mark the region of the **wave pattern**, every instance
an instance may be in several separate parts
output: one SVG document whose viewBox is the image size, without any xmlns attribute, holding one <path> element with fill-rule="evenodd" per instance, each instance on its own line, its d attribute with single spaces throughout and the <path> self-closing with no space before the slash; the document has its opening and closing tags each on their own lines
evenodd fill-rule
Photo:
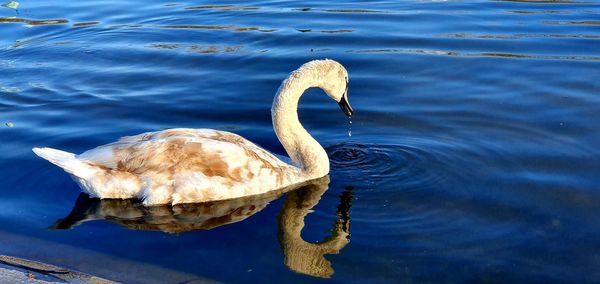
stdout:
<svg viewBox="0 0 600 284">
<path fill-rule="evenodd" d="M 174 235 L 126 230 L 105 221 L 84 223 L 66 232 L 46 229 L 70 210 L 80 191 L 67 175 L 34 157 L 30 148 L 45 145 L 78 153 L 126 135 L 175 127 L 212 128 L 235 132 L 277 154 L 286 154 L 271 129 L 271 100 L 283 78 L 302 63 L 317 58 L 333 58 L 343 63 L 350 73 L 349 98 L 355 110 L 351 126 L 336 105 L 316 90 L 309 90 L 300 103 L 299 115 L 306 129 L 325 147 L 331 161 L 330 188 L 308 210 L 302 235 L 307 241 L 326 240 L 341 217 L 352 227 L 343 251 L 326 259 L 335 270 L 332 282 L 500 282 L 599 283 L 598 260 L 599 235 L 600 109 L 600 2 L 595 0 L 528 1 L 315 1 L 181 2 L 161 1 L 19 1 L 18 10 L 0 6 L 0 181 L 0 235 L 23 236 L 22 244 L 33 238 L 80 249 L 80 256 L 35 246 L 18 256 L 63 261 L 60 265 L 123 282 L 142 263 L 223 282 L 262 282 L 266 273 L 278 283 L 318 281 L 292 272 L 282 265 L 276 223 L 283 201 L 278 199 L 246 220 L 203 232 L 193 231 Z M 110 274 L 98 258 L 89 257 L 91 250 L 129 263 L 111 266 Z M 160 279 L 146 279 L 140 274 L 138 282 L 170 282 L 167 273 Z M 14 245 L 0 243 L 0 251 L 14 252 Z"/>
</svg>

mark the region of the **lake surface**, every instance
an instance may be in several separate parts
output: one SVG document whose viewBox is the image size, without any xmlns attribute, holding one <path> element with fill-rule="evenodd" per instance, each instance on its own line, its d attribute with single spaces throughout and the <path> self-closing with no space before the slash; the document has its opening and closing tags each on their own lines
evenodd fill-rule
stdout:
<svg viewBox="0 0 600 284">
<path fill-rule="evenodd" d="M 0 7 L 0 253 L 43 261 L 120 281 L 135 283 L 168 282 L 176 283 L 219 282 L 340 282 L 379 283 L 402 282 L 572 282 L 600 282 L 600 1 L 338 1 L 327 3 L 320 1 L 175 2 L 167 1 L 20 1 L 18 10 Z M 349 99 L 356 111 L 350 122 L 320 90 L 309 90 L 302 99 L 299 114 L 304 125 L 326 149 L 332 162 L 329 179 L 289 193 L 230 203 L 147 209 L 132 201 L 104 202 L 88 199 L 66 173 L 30 152 L 33 146 L 47 146 L 77 153 L 128 135 L 174 127 L 213 128 L 235 132 L 277 154 L 286 154 L 271 128 L 270 105 L 282 79 L 306 61 L 328 57 L 344 64 L 350 73 Z"/>
</svg>

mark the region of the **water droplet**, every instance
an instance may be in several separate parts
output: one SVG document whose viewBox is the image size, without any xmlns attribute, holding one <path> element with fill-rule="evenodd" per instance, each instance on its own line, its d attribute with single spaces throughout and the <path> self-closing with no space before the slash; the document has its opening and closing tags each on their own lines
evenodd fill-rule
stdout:
<svg viewBox="0 0 600 284">
<path fill-rule="evenodd" d="M 352 135 L 352 130 L 351 125 L 352 127 L 352 121 L 350 117 L 349 118 L 349 126 L 348 133 L 348 137 L 351 137 Z"/>
</svg>

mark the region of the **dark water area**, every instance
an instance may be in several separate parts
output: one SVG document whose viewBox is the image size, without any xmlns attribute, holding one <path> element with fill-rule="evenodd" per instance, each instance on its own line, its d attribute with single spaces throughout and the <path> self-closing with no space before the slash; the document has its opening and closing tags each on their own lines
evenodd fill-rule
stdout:
<svg viewBox="0 0 600 284">
<path fill-rule="evenodd" d="M 213 280 L 221 282 L 349 282 L 372 283 L 409 282 L 479 282 L 600 283 L 600 39 L 600 1 L 316 1 L 180 2 L 158 1 L 22 1 L 17 10 L 0 7 L 0 253 L 39 260 L 128 283 L 177 282 Z M 123 136 L 175 127 L 212 128 L 235 132 L 277 154 L 285 154 L 272 129 L 270 111 L 272 99 L 283 78 L 306 61 L 328 57 L 342 63 L 350 73 L 349 99 L 356 111 L 350 122 L 320 90 L 309 90 L 302 99 L 299 112 L 302 123 L 325 148 L 331 160 L 330 180 L 287 193 L 245 202 L 146 209 L 132 201 L 102 202 L 86 198 L 67 174 L 31 153 L 31 147 L 46 146 L 78 153 Z"/>
</svg>

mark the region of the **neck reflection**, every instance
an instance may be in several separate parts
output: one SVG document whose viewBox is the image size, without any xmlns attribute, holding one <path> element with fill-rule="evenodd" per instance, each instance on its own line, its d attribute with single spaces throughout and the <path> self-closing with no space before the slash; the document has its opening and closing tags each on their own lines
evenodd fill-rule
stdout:
<svg viewBox="0 0 600 284">
<path fill-rule="evenodd" d="M 335 274 L 331 264 L 324 256 L 326 254 L 338 254 L 349 242 L 349 230 L 350 222 L 349 211 L 351 203 L 351 188 L 349 187 L 342 193 L 340 203 L 337 212 L 338 217 L 333 226 L 330 236 L 320 243 L 310 243 L 305 241 L 301 236 L 301 232 L 305 225 L 305 217 L 310 213 L 312 208 L 317 205 L 322 195 L 327 189 L 327 183 L 315 183 L 311 184 L 292 192 L 288 193 L 278 220 L 279 228 L 279 239 L 284 255 L 284 263 L 287 267 L 296 272 L 317 277 L 328 278 Z"/>
</svg>

